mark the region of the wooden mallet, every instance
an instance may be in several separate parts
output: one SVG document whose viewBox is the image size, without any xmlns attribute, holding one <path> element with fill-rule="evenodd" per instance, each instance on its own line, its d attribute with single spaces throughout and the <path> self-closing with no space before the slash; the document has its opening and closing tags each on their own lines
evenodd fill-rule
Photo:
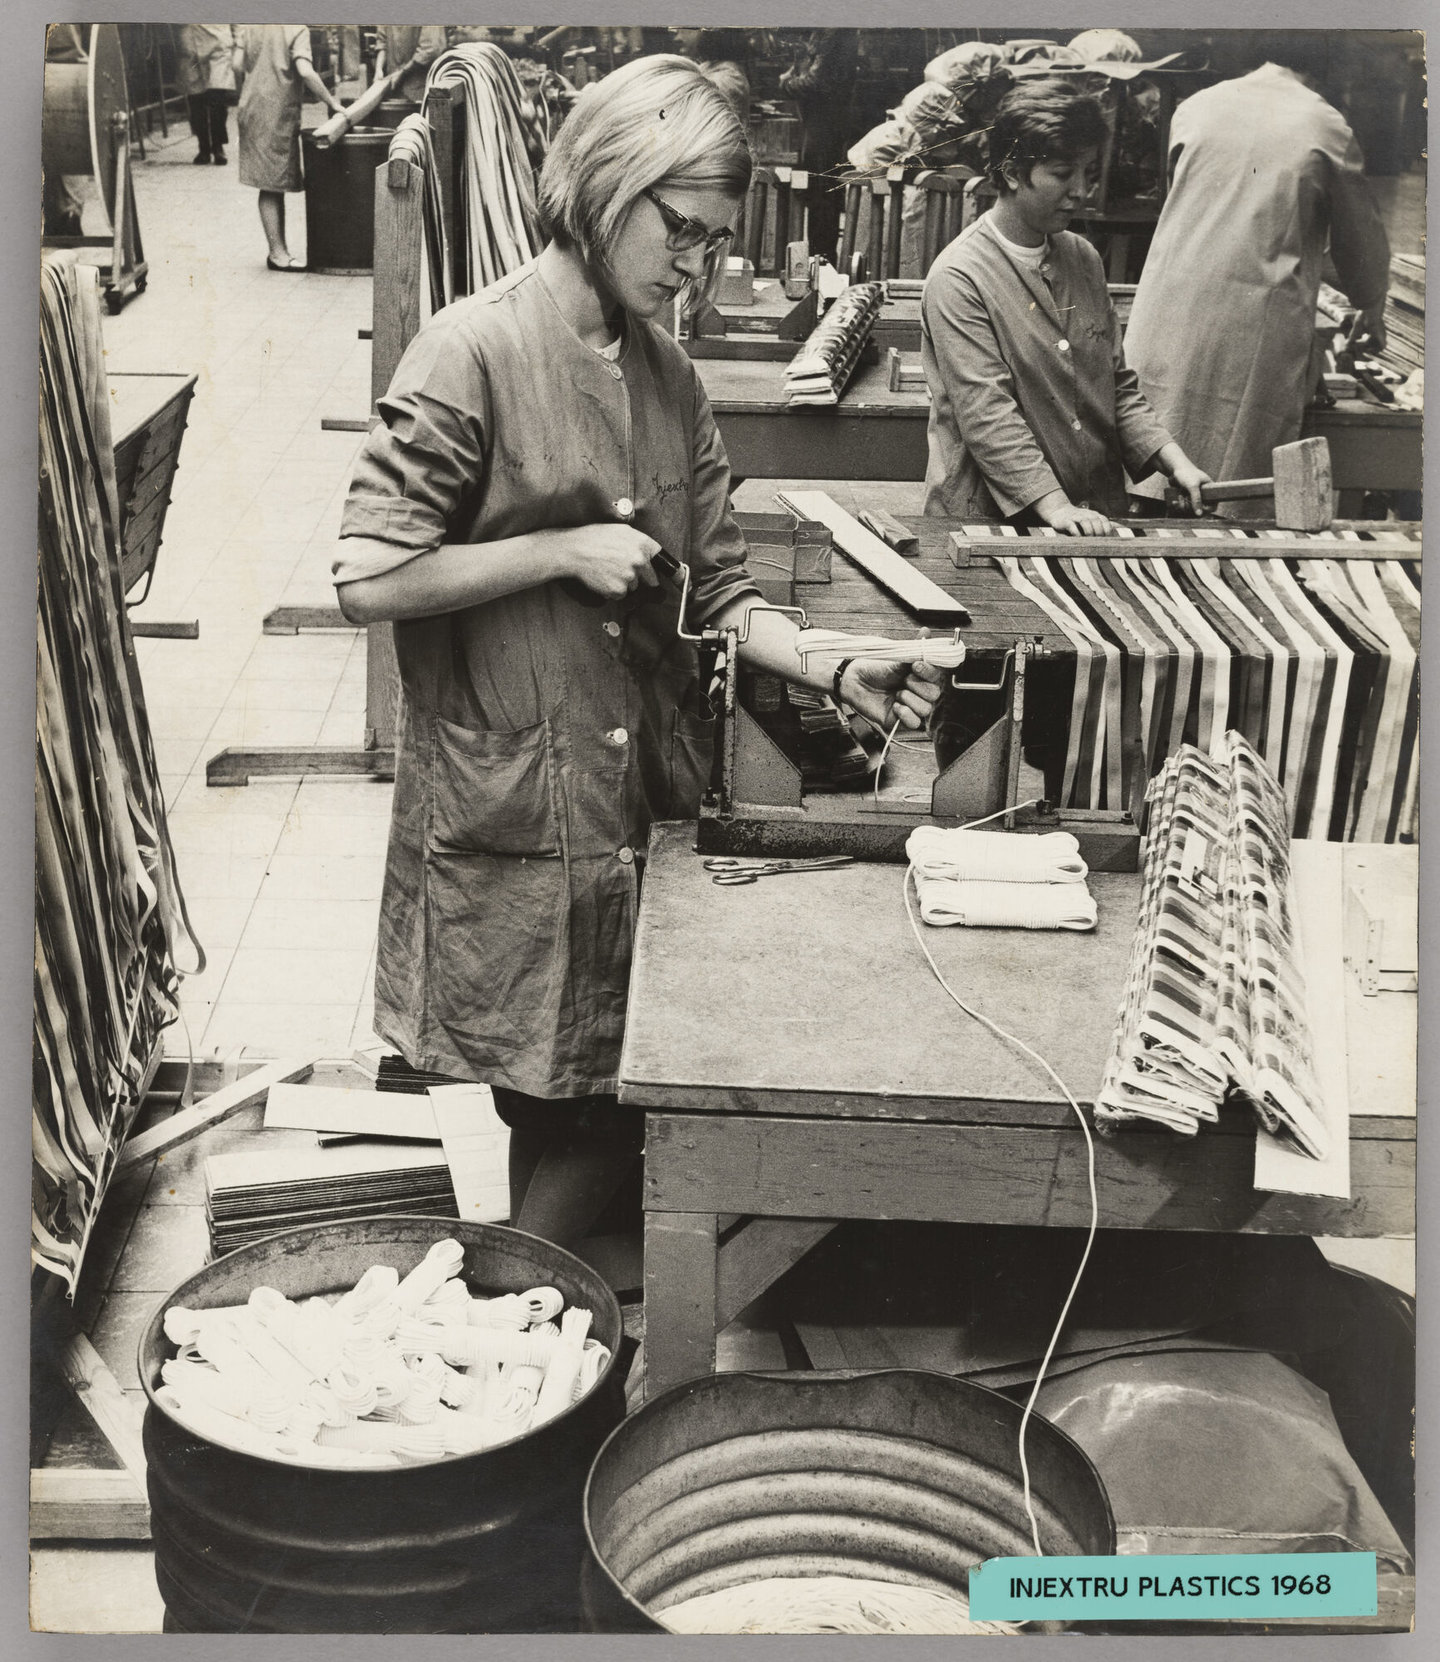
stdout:
<svg viewBox="0 0 1440 1662">
<path fill-rule="evenodd" d="M 1202 500 L 1208 503 L 1274 497 L 1276 529 L 1317 532 L 1328 528 L 1333 519 L 1331 466 L 1328 441 L 1321 435 L 1274 447 L 1272 454 L 1273 477 L 1209 482 L 1201 487 Z M 1169 493 L 1171 503 L 1184 501 L 1183 493 Z"/>
</svg>

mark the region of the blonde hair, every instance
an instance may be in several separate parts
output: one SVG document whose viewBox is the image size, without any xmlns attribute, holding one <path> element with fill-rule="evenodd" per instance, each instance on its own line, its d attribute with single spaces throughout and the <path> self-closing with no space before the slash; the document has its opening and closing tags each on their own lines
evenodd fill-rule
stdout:
<svg viewBox="0 0 1440 1662">
<path fill-rule="evenodd" d="M 574 246 L 586 261 L 603 267 L 635 200 L 649 187 L 712 188 L 739 198 L 748 190 L 753 164 L 744 129 L 733 105 L 693 60 L 669 54 L 638 58 L 583 89 L 545 158 L 538 186 L 538 209 L 546 232 L 561 246 Z"/>
</svg>

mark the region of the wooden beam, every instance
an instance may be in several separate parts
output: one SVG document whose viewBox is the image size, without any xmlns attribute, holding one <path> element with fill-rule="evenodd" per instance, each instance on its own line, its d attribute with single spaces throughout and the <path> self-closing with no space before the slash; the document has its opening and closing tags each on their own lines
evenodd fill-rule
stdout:
<svg viewBox="0 0 1440 1662">
<path fill-rule="evenodd" d="M 1083 1227 L 1089 1222 L 1085 1143 L 1078 1128 L 1042 1128 L 668 1113 L 651 1110 L 646 1117 L 645 1206 L 653 1211 L 685 1214 L 724 1209 L 772 1218 L 873 1218 Z M 1366 1236 L 1412 1235 L 1415 1212 L 1415 1142 L 1398 1138 L 1351 1138 L 1352 1200 L 1256 1191 L 1253 1184 L 1253 1135 L 1224 1135 L 1205 1127 L 1193 1138 L 1122 1131 L 1095 1141 L 1101 1227 Z"/>
<path fill-rule="evenodd" d="M 148 1502 L 129 1471 L 120 1469 L 41 1468 L 30 1471 L 29 1533 L 31 1540 L 106 1540 L 147 1541 L 151 1535 Z"/>
<path fill-rule="evenodd" d="M 844 555 L 896 599 L 923 618 L 960 623 L 971 619 L 967 608 L 894 551 L 839 506 L 824 491 L 782 490 L 776 496 L 802 518 L 820 521 L 831 531 L 834 541 Z"/>
<path fill-rule="evenodd" d="M 720 1248 L 717 1267 L 716 1326 L 723 1329 L 748 1305 L 793 1266 L 835 1227 L 836 1220 L 755 1218 Z"/>
<path fill-rule="evenodd" d="M 64 1348 L 61 1361 L 63 1376 L 121 1461 L 129 1477 L 143 1492 L 146 1482 L 147 1464 L 142 1445 L 139 1416 L 113 1374 L 85 1335 L 77 1334 Z"/>
<path fill-rule="evenodd" d="M 716 1214 L 650 1214 L 645 1217 L 644 1301 L 646 1322 L 644 1377 L 646 1398 L 686 1380 L 712 1373 L 715 1367 L 716 1311 Z"/>
<path fill-rule="evenodd" d="M 116 1174 L 192 1140 L 207 1130 L 261 1099 L 273 1084 L 301 1080 L 309 1076 L 314 1066 L 312 1060 L 298 1061 L 292 1059 L 265 1064 L 189 1109 L 178 1112 L 151 1130 L 129 1140 L 116 1162 Z"/>
</svg>

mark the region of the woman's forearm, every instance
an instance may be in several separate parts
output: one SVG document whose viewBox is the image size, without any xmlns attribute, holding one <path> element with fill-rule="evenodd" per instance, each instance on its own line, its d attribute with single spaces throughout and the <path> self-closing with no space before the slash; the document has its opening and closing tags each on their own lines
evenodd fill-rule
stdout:
<svg viewBox="0 0 1440 1662">
<path fill-rule="evenodd" d="M 343 107 L 339 100 L 332 94 L 316 71 L 307 63 L 300 67 L 298 71 L 301 80 L 312 93 L 334 113 L 340 113 Z"/>
<path fill-rule="evenodd" d="M 337 598 L 342 612 L 350 623 L 365 624 L 425 617 L 463 609 L 506 596 L 570 573 L 565 533 L 546 530 L 481 544 L 445 544 L 380 574 L 337 584 Z"/>
<path fill-rule="evenodd" d="M 791 682 L 806 685 L 818 691 L 830 693 L 835 663 L 833 659 L 812 659 L 808 669 L 803 668 L 795 644 L 798 628 L 796 621 L 785 614 L 767 610 L 753 595 L 739 598 L 712 620 L 713 628 L 739 627 L 747 611 L 751 613 L 747 640 L 739 653 L 747 667 L 779 676 Z"/>
</svg>

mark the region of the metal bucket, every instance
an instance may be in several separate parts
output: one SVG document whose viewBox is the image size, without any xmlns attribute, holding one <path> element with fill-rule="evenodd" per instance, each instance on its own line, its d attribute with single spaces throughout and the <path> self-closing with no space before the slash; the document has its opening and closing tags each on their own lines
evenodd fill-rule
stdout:
<svg viewBox="0 0 1440 1662">
<path fill-rule="evenodd" d="M 607 1286 L 587 1265 L 550 1243 L 507 1228 L 420 1217 L 384 1217 L 287 1232 L 222 1258 L 177 1288 L 156 1312 L 140 1343 L 139 1370 L 149 1401 L 144 1427 L 156 1572 L 171 1631 L 357 1633 L 576 1631 L 583 1542 L 581 1508 L 584 1480 L 594 1453 L 623 1415 L 623 1390 L 614 1359 L 621 1337 L 620 1308 Z M 613 1354 L 594 1389 L 568 1412 L 508 1445 L 418 1466 L 364 1472 L 302 1468 L 222 1449 L 181 1427 L 156 1401 L 161 1365 L 174 1351 L 163 1332 L 163 1314 L 173 1303 L 198 1308 L 244 1303 L 253 1287 L 266 1284 L 293 1298 L 344 1290 L 373 1263 L 391 1264 L 404 1274 L 445 1236 L 465 1245 L 463 1275 L 473 1290 L 499 1294 L 547 1284 L 594 1313 L 592 1332 Z"/>
<path fill-rule="evenodd" d="M 585 1490 L 585 1527 L 590 1550 L 581 1587 L 586 1625 L 591 1632 L 664 1632 L 663 1611 L 683 1599 L 773 1577 L 834 1575 L 897 1582 L 967 1595 L 969 1569 L 986 1558 L 1033 1554 L 1016 1448 L 1022 1409 L 1006 1397 L 941 1373 L 896 1370 L 860 1375 L 716 1375 L 689 1382 L 655 1398 L 613 1431 L 596 1458 Z M 1032 1415 L 1026 1434 L 1033 1500 L 1045 1554 L 1113 1554 L 1115 1525 L 1100 1476 L 1084 1453 L 1051 1423 Z"/>
<path fill-rule="evenodd" d="M 377 168 L 386 161 L 393 132 L 381 127 L 356 127 L 328 147 L 317 143 L 312 129 L 302 130 L 307 245 L 306 268 L 311 272 L 334 275 L 365 275 L 373 271 L 375 177 Z"/>
<path fill-rule="evenodd" d="M 402 121 L 411 114 L 419 113 L 421 106 L 417 101 L 404 98 L 384 99 L 369 117 L 370 125 L 393 131 L 398 128 Z"/>
</svg>

